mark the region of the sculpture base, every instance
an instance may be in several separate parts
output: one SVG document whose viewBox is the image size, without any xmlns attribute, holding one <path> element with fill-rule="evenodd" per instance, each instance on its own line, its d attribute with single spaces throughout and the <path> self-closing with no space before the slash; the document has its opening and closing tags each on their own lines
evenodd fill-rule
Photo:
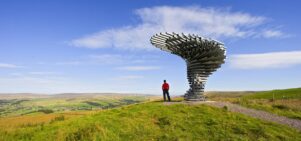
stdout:
<svg viewBox="0 0 301 141">
<path fill-rule="evenodd" d="M 187 101 L 206 101 L 206 99 L 204 98 L 202 99 L 184 99 Z"/>
<path fill-rule="evenodd" d="M 204 96 L 205 95 L 199 95 L 185 94 L 184 96 L 184 100 L 189 101 L 205 101 L 206 100 Z"/>
</svg>

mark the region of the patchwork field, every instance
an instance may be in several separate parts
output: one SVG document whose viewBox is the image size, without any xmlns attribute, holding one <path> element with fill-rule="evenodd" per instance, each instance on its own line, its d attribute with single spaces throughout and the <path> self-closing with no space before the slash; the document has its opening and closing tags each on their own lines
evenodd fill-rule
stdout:
<svg viewBox="0 0 301 141">
<path fill-rule="evenodd" d="M 62 112 L 71 111 L 81 111 L 85 110 L 87 111 L 107 109 L 117 107 L 119 106 L 132 104 L 151 100 L 157 98 L 157 96 L 145 95 L 139 95 L 117 94 L 69 94 L 47 95 L 21 94 L 9 94 L 5 95 L 0 93 L 0 117 L 16 116 L 23 115 L 29 115 L 42 113 L 46 114 Z"/>
</svg>

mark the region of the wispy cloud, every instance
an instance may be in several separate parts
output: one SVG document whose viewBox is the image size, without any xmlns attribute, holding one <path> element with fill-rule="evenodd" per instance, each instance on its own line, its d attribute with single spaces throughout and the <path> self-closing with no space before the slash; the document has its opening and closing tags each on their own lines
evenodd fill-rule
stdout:
<svg viewBox="0 0 301 141">
<path fill-rule="evenodd" d="M 14 64 L 2 63 L 0 63 L 0 68 L 23 68 L 23 66 L 19 66 Z"/>
<path fill-rule="evenodd" d="M 116 68 L 119 70 L 134 71 L 143 71 L 154 70 L 158 70 L 161 68 L 157 66 L 125 66 L 124 67 L 120 67 Z"/>
<path fill-rule="evenodd" d="M 89 34 L 80 38 L 70 41 L 70 45 L 78 47 L 95 48 L 115 47 L 116 48 L 133 50 L 134 49 L 140 49 L 153 50 L 150 46 L 149 39 L 153 34 L 160 32 L 178 32 L 202 34 L 204 36 L 219 38 L 231 38 L 259 37 L 272 38 L 284 36 L 286 35 L 281 31 L 267 28 L 267 18 L 260 16 L 254 16 L 247 13 L 239 12 L 233 12 L 227 9 L 196 7 L 181 7 L 159 6 L 157 7 L 137 9 L 135 13 L 142 22 L 136 25 L 132 25 L 100 31 L 92 34 Z M 264 30 L 260 28 L 266 28 Z"/>
<path fill-rule="evenodd" d="M 288 35 L 279 30 L 264 30 L 262 34 L 263 37 L 268 38 L 277 38 L 288 37 L 291 35 Z"/>
<path fill-rule="evenodd" d="M 258 54 L 244 54 L 234 55 L 230 56 L 229 61 L 231 66 L 235 68 L 242 69 L 257 69 L 276 68 L 282 68 L 289 67 L 297 65 L 301 65 L 301 51 L 291 51 L 289 52 L 274 52 Z"/>
<path fill-rule="evenodd" d="M 145 78 L 143 76 L 137 75 L 126 75 L 124 76 L 120 76 L 113 79 L 115 80 L 135 80 Z"/>
<path fill-rule="evenodd" d="M 150 55 L 144 54 L 145 55 L 125 54 L 110 54 L 106 53 L 108 54 L 92 54 L 80 57 L 80 59 L 72 59 L 77 61 L 68 61 L 56 62 L 55 65 L 72 66 L 92 65 L 129 65 L 138 64 L 153 63 L 157 61 L 159 57 L 154 55 Z"/>
<path fill-rule="evenodd" d="M 45 71 L 35 71 L 33 72 L 29 72 L 29 74 L 34 75 L 54 75 L 61 74 L 57 72 Z"/>
<path fill-rule="evenodd" d="M 150 55 L 146 55 L 140 56 L 142 55 L 126 54 L 95 54 L 93 55 L 89 55 L 89 58 L 91 62 L 105 64 L 134 64 L 145 63 L 157 61 L 158 57 L 159 56 Z"/>
<path fill-rule="evenodd" d="M 58 72 L 44 71 L 33 71 L 31 72 L 21 72 L 23 73 L 18 72 L 14 72 L 10 73 L 11 76 L 18 77 L 50 77 L 59 76 L 62 74 Z"/>
</svg>

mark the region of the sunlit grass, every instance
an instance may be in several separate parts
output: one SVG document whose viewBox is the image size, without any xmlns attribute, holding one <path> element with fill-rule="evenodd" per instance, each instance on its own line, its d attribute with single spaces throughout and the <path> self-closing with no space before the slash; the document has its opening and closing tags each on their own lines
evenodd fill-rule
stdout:
<svg viewBox="0 0 301 141">
<path fill-rule="evenodd" d="M 39 125 L 46 124 L 58 117 L 64 116 L 65 119 L 69 119 L 79 117 L 86 115 L 91 115 L 98 112 L 99 111 L 75 111 L 73 112 L 69 112 L 55 113 L 49 114 L 39 113 L 35 113 L 28 115 L 12 117 L 6 117 L 0 118 L 0 128 L 3 130 L 10 132 L 17 130 L 17 129 L 22 127 Z"/>
<path fill-rule="evenodd" d="M 226 101 L 242 105 L 243 106 L 260 110 L 264 110 L 272 113 L 291 118 L 300 119 L 301 121 L 301 88 L 292 88 L 294 89 L 279 90 L 251 93 L 236 93 L 230 94 L 232 93 L 224 94 L 223 93 L 217 94 L 213 94 L 209 95 L 209 98 L 213 100 L 220 101 Z"/>
<path fill-rule="evenodd" d="M 54 140 L 58 141 L 63 140 L 110 140 L 114 141 L 123 140 L 202 140 L 301 140 L 301 134 L 294 129 L 285 126 L 267 122 L 245 116 L 240 114 L 228 112 L 227 110 L 212 107 L 204 105 L 195 105 L 177 104 L 166 106 L 159 102 L 144 103 L 126 106 L 109 110 L 105 110 L 94 114 L 80 117 L 61 120 L 46 123 L 41 125 L 18 128 L 13 132 L 8 132 L 3 128 L 1 128 L 0 135 L 0 140 L 38 140 Z"/>
</svg>

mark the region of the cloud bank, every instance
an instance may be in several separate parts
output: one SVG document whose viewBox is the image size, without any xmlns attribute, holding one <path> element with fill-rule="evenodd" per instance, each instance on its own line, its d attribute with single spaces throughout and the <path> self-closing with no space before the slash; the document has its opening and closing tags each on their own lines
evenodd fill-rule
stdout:
<svg viewBox="0 0 301 141">
<path fill-rule="evenodd" d="M 4 63 L 0 63 L 0 68 L 22 68 L 22 66 L 20 66 L 13 64 Z"/>
<path fill-rule="evenodd" d="M 277 68 L 284 68 L 293 66 L 297 65 L 301 65 L 301 51 L 291 51 L 289 52 L 276 52 L 257 54 L 244 54 L 234 55 L 230 56 L 229 60 L 230 64 L 233 68 L 244 69 L 258 69 Z"/>
<path fill-rule="evenodd" d="M 139 49 L 151 50 L 153 49 L 150 45 L 149 40 L 152 35 L 159 32 L 179 32 L 200 34 L 207 37 L 211 37 L 220 39 L 227 38 L 240 38 L 253 37 L 276 38 L 286 36 L 283 32 L 277 29 L 269 29 L 267 23 L 267 18 L 260 16 L 254 16 L 247 13 L 239 12 L 233 12 L 228 9 L 209 8 L 199 7 L 182 7 L 160 6 L 156 7 L 139 9 L 135 11 L 136 16 L 142 21 L 136 25 L 130 25 L 101 31 L 75 39 L 69 42 L 71 46 L 90 48 L 100 48 L 111 47 L 130 50 Z"/>
</svg>

